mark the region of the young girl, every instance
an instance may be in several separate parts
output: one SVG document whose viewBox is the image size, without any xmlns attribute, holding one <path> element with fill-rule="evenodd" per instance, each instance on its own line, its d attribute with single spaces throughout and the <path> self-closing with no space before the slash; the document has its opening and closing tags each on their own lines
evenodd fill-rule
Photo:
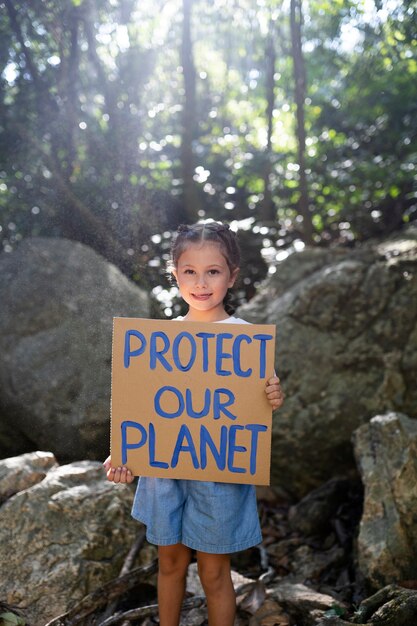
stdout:
<svg viewBox="0 0 417 626">
<path fill-rule="evenodd" d="M 236 606 L 235 594 L 231 578 L 230 554 L 258 544 L 262 539 L 257 511 L 255 487 L 251 485 L 140 477 L 132 509 L 132 516 L 147 525 L 147 539 L 158 546 L 159 571 L 158 576 L 158 597 L 160 626 L 178 626 L 185 589 L 186 573 L 194 549 L 196 552 L 199 576 L 207 598 L 209 626 L 233 626 Z M 176 319 L 201 322 L 248 323 L 243 320 L 229 315 L 225 309 L 225 300 L 228 290 L 234 285 L 239 269 L 240 256 L 236 235 L 228 226 L 214 222 L 179 227 L 172 249 L 171 270 L 176 280 L 182 297 L 189 306 L 187 315 Z M 274 375 L 266 383 L 265 392 L 273 409 L 279 408 L 284 400 L 278 377 Z M 134 479 L 130 471 L 124 467 L 112 468 L 110 456 L 104 463 L 109 481 L 127 483 Z"/>
</svg>

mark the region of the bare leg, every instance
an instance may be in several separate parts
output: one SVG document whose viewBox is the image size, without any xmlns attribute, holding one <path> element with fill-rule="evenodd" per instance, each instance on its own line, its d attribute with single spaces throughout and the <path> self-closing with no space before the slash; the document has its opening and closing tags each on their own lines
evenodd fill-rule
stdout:
<svg viewBox="0 0 417 626">
<path fill-rule="evenodd" d="M 209 626 L 233 626 L 235 617 L 236 607 L 236 597 L 231 578 L 230 561 L 230 555 L 212 554 L 201 552 L 197 552 L 198 567 L 200 579 L 206 595 L 207 601 Z"/>
<path fill-rule="evenodd" d="M 179 622 L 181 607 L 184 596 L 187 570 L 191 559 L 191 550 L 187 547 L 180 543 L 174 545 L 158 547 L 159 568 L 158 575 L 158 598 L 160 626 L 178 626 Z"/>
</svg>

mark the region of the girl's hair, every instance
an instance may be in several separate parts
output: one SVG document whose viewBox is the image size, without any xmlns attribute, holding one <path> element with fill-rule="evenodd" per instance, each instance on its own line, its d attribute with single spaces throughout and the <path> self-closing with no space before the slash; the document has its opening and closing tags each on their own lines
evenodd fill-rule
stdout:
<svg viewBox="0 0 417 626">
<path fill-rule="evenodd" d="M 178 228 L 176 237 L 173 242 L 171 249 L 171 256 L 170 269 L 177 268 L 179 258 L 190 243 L 214 242 L 218 244 L 231 272 L 239 268 L 240 264 L 240 250 L 236 234 L 231 230 L 227 224 L 213 221 L 214 222 L 199 222 L 190 226 L 181 224 Z"/>
</svg>

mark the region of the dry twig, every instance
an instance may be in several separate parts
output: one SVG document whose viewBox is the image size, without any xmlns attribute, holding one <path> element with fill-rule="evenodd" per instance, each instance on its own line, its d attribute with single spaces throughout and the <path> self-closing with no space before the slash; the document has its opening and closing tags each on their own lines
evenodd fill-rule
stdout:
<svg viewBox="0 0 417 626">
<path fill-rule="evenodd" d="M 135 542 L 133 544 L 126 557 L 120 572 L 119 578 L 127 574 L 131 571 L 136 557 L 142 547 L 145 540 L 145 529 L 146 528 L 142 527 Z M 118 601 L 118 597 L 109 601 L 106 609 L 101 619 L 105 619 L 113 615 L 117 607 Z"/>
<path fill-rule="evenodd" d="M 112 626 L 116 624 L 119 624 L 124 621 L 130 622 L 136 619 L 157 615 L 158 611 L 158 605 L 156 604 L 146 606 L 130 610 L 126 612 L 115 615 L 98 624 L 98 626 Z M 182 607 L 182 611 L 190 610 L 194 608 L 202 607 L 205 604 L 206 600 L 205 596 L 195 596 L 184 601 Z"/>
<path fill-rule="evenodd" d="M 82 623 L 84 619 L 111 601 L 133 588 L 141 581 L 147 578 L 157 571 L 157 560 L 155 559 L 149 565 L 138 567 L 124 575 L 110 581 L 101 587 L 86 596 L 74 607 L 71 610 L 49 622 L 44 626 L 75 626 Z"/>
</svg>

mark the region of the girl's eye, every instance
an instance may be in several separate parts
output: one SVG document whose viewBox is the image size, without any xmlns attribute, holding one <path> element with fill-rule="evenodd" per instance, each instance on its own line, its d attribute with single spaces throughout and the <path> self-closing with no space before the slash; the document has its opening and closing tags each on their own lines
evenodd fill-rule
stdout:
<svg viewBox="0 0 417 626">
<path fill-rule="evenodd" d="M 185 269 L 184 272 L 186 274 L 192 274 L 195 272 L 191 269 Z"/>
<path fill-rule="evenodd" d="M 209 269 L 209 274 L 212 275 L 218 274 L 220 272 L 216 269 L 211 269 L 210 271 Z"/>
</svg>

